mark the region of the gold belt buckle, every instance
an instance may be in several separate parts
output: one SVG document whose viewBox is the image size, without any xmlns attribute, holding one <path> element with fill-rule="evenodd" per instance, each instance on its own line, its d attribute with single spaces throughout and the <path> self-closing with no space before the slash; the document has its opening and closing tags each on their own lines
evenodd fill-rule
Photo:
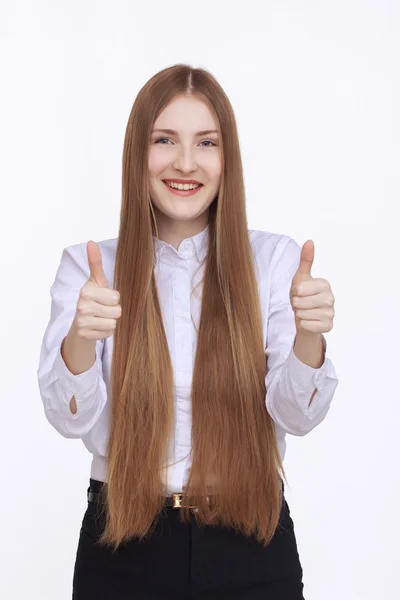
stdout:
<svg viewBox="0 0 400 600">
<path fill-rule="evenodd" d="M 182 503 L 183 497 L 183 493 L 174 493 L 173 495 L 172 493 L 173 503 L 173 508 L 180 508 L 184 507 L 188 508 L 195 509 L 198 507 L 195 505 L 183 505 Z M 209 496 L 206 497 L 208 504 L 209 502 Z"/>
</svg>

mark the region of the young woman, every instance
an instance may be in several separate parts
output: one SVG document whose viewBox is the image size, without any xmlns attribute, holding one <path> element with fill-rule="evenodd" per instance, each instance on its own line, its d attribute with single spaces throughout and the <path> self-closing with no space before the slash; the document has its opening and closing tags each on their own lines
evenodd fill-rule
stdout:
<svg viewBox="0 0 400 600">
<path fill-rule="evenodd" d="M 328 280 L 312 278 L 313 242 L 307 240 L 302 249 L 290 236 L 248 229 L 240 150 L 234 114 L 227 96 L 209 72 L 179 64 L 155 74 L 138 93 L 129 118 L 123 152 L 122 204 L 118 238 L 79 244 L 65 248 L 51 291 L 51 317 L 43 339 L 38 377 L 47 420 L 65 437 L 80 438 L 93 456 L 87 507 L 81 527 L 73 581 L 73 600 L 184 599 L 237 599 L 300 600 L 303 596 L 302 572 L 293 525 L 283 490 L 285 434 L 304 435 L 325 418 L 338 382 L 332 362 L 327 358 L 323 333 L 332 330 L 334 298 Z"/>
</svg>

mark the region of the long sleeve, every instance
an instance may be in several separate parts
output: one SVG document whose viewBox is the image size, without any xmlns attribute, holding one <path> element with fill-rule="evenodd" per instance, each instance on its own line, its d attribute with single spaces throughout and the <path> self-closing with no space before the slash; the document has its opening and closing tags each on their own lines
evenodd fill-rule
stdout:
<svg viewBox="0 0 400 600">
<path fill-rule="evenodd" d="M 338 381 L 334 366 L 326 354 L 323 365 L 318 370 L 301 362 L 296 356 L 293 349 L 296 332 L 294 314 L 290 302 L 290 291 L 291 283 L 300 261 L 301 248 L 293 239 L 284 236 L 284 249 L 274 269 L 271 288 L 267 330 L 267 341 L 266 350 L 267 364 L 266 387 L 267 391 L 266 400 L 267 410 L 276 423 L 287 433 L 300 436 L 305 435 L 318 425 L 325 417 L 329 409 Z M 316 389 L 310 407 L 308 402 Z"/>
<path fill-rule="evenodd" d="M 37 373 L 39 388 L 44 407 L 46 418 L 61 435 L 68 438 L 80 438 L 89 432 L 98 419 L 105 405 L 107 398 L 107 392 L 102 370 L 102 356 L 104 340 L 96 341 L 96 361 L 90 369 L 78 375 L 72 374 L 68 369 L 61 355 L 61 344 L 69 330 L 74 318 L 80 290 L 89 278 L 89 268 L 85 254 L 82 250 L 83 245 L 64 248 L 54 282 L 50 290 L 51 300 L 50 317 L 41 346 L 39 366 Z M 77 405 L 77 411 L 74 415 L 70 409 L 70 400 L 74 395 Z"/>
</svg>

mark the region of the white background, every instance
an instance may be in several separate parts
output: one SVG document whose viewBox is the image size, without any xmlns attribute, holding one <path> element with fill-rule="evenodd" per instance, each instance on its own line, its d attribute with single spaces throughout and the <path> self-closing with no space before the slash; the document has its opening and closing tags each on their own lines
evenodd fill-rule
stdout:
<svg viewBox="0 0 400 600">
<path fill-rule="evenodd" d="M 293 516 L 304 573 L 306 600 L 395 600 L 400 597 L 399 562 L 399 344 L 398 204 L 400 199 L 400 83 L 400 5 L 396 0 L 272 1 L 167 1 L 40 1 L 10 2 L 3 2 L 0 21 L 1 99 L 0 122 L 1 196 L 1 492 L 0 597 L 9 600 L 69 600 L 79 528 L 86 504 L 90 457 L 80 440 L 64 440 L 45 420 L 36 380 L 40 343 L 49 317 L 51 285 L 64 247 L 90 239 L 101 240 L 118 235 L 123 138 L 131 106 L 140 88 L 154 73 L 179 61 L 210 70 L 229 94 L 237 119 L 244 163 L 249 228 L 289 234 L 301 244 L 313 238 L 316 250 L 312 276 L 329 279 L 336 299 L 335 327 L 327 336 L 328 350 L 341 380 L 327 419 L 303 439 L 289 436 L 285 465 L 291 486 L 285 491 Z"/>
</svg>

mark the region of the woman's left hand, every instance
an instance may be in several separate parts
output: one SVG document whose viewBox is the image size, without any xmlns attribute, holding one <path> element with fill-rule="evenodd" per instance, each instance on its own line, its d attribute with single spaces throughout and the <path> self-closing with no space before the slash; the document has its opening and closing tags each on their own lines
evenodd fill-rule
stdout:
<svg viewBox="0 0 400 600">
<path fill-rule="evenodd" d="M 322 334 L 331 331 L 333 327 L 333 319 L 335 314 L 334 307 L 335 300 L 329 282 L 325 279 L 311 277 L 311 269 L 314 258 L 314 244 L 312 240 L 308 240 L 304 244 L 302 248 L 299 267 L 293 278 L 290 293 L 290 299 L 292 308 L 294 312 L 297 334 L 311 333 L 318 334 Z"/>
</svg>

